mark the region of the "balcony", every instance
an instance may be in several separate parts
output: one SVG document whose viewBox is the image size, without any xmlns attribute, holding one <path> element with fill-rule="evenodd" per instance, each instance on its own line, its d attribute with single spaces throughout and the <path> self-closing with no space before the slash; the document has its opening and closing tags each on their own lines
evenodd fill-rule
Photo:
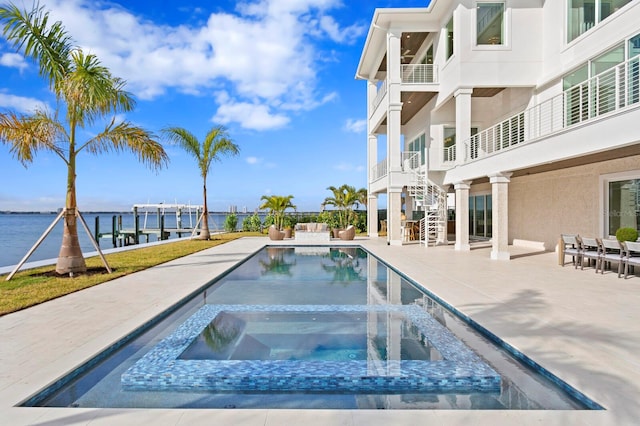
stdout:
<svg viewBox="0 0 640 426">
<path fill-rule="evenodd" d="M 401 80 L 402 84 L 416 85 L 421 84 L 433 84 L 438 82 L 437 66 L 430 64 L 405 64 L 401 66 Z M 379 86 L 375 97 L 372 102 L 372 111 L 376 109 L 387 93 L 387 80 L 384 80 Z"/>
<path fill-rule="evenodd" d="M 552 98 L 532 107 L 474 135 L 464 142 L 465 152 L 465 163 L 474 161 L 525 145 L 530 142 L 554 135 L 583 123 L 589 122 L 624 109 L 640 106 L 640 54 L 580 84 L 575 86 Z M 443 160 L 444 164 L 456 161 L 456 145 L 443 149 Z"/>
<path fill-rule="evenodd" d="M 412 172 L 420 168 L 421 164 L 421 153 L 417 151 L 403 151 L 401 154 L 401 167 L 403 172 Z M 388 162 L 386 158 L 372 167 L 371 174 L 371 182 L 375 181 L 384 177 L 388 174 Z"/>
</svg>

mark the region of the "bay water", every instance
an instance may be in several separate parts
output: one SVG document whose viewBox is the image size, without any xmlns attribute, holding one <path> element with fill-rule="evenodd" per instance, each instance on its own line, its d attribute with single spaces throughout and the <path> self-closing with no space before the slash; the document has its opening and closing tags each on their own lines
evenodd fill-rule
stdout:
<svg viewBox="0 0 640 426">
<path fill-rule="evenodd" d="M 0 213 L 0 267 L 10 266 L 18 264 L 57 217 L 58 213 Z M 108 212 L 82 214 L 91 232 L 95 237 L 95 218 L 99 216 L 99 227 L 101 233 L 109 233 L 112 229 L 112 217 L 121 218 L 122 224 L 122 229 L 134 229 L 134 215 L 129 212 L 120 213 Z M 29 258 L 28 262 L 57 258 L 62 240 L 63 223 L 61 219 L 46 238 Z M 210 213 L 209 225 L 211 232 L 223 230 L 227 213 Z M 79 221 L 78 231 L 81 248 L 84 253 L 96 251 L 83 227 Z M 182 228 L 192 227 L 197 221 L 196 215 L 182 212 Z M 177 219 L 174 213 L 165 213 L 165 229 L 176 228 Z M 159 228 L 157 214 L 148 214 L 146 228 Z M 113 248 L 111 237 L 99 239 L 100 248 L 106 249 Z M 238 223 L 237 228 L 241 229 L 243 219 L 251 214 L 237 213 Z M 143 229 L 145 219 L 144 214 L 139 214 L 139 226 Z M 156 235 L 149 235 L 149 242 L 157 241 Z M 146 242 L 146 236 L 140 236 L 140 243 Z M 176 234 L 171 233 L 170 239 L 178 238 Z M 264 220 L 264 215 L 259 216 Z M 183 234 L 183 238 L 189 235 Z"/>
</svg>

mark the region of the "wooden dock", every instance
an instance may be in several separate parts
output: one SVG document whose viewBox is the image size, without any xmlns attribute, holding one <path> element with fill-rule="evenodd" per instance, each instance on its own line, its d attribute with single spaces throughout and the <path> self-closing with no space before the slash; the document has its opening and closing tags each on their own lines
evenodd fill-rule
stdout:
<svg viewBox="0 0 640 426">
<path fill-rule="evenodd" d="M 102 232 L 99 217 L 95 217 L 95 239 L 99 243 L 101 239 L 110 239 L 114 248 L 140 243 L 143 237 L 146 243 L 150 242 L 150 236 L 155 236 L 157 240 L 165 240 L 171 238 L 175 234 L 177 238 L 198 233 L 199 220 L 202 210 L 202 206 L 194 206 L 182 204 L 137 204 L 133 206 L 134 224 L 134 228 L 123 228 L 122 223 L 122 215 L 114 215 L 112 218 L 111 229 L 107 232 Z M 176 214 L 176 224 L 179 226 L 175 228 L 165 228 L 165 214 Z M 148 219 L 149 213 L 156 217 L 156 227 L 148 226 Z M 190 226 L 183 226 L 183 212 L 187 213 L 189 218 Z M 195 210 L 196 219 L 195 224 L 192 219 L 192 215 Z M 143 213 L 143 225 L 140 224 L 140 214 Z"/>
</svg>

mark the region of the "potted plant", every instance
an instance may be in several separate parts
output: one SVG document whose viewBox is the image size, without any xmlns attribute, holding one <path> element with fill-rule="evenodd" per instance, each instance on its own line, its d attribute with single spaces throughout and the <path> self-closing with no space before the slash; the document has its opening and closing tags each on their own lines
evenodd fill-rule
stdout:
<svg viewBox="0 0 640 426">
<path fill-rule="evenodd" d="M 619 228 L 616 232 L 616 239 L 622 243 L 629 241 L 634 242 L 638 240 L 638 231 L 634 228 L 628 227 Z"/>
<path fill-rule="evenodd" d="M 336 212 L 338 223 L 337 227 L 333 228 L 334 238 L 338 238 L 338 234 L 340 230 L 345 229 L 348 225 L 352 224 L 354 214 L 353 209 L 354 206 L 358 206 L 367 190 L 357 190 L 352 186 L 345 184 L 339 187 L 330 186 L 327 189 L 331 191 L 333 195 L 324 199 L 323 205 L 331 205 L 337 208 Z"/>
<path fill-rule="evenodd" d="M 291 200 L 294 196 L 290 195 L 286 196 L 270 195 L 271 196 L 264 195 L 260 198 L 263 202 L 259 209 L 267 209 L 270 216 L 273 216 L 274 224 L 278 231 L 282 231 L 284 224 L 284 220 L 285 216 L 284 213 L 287 208 L 296 208 L 296 206 L 292 204 Z"/>
<path fill-rule="evenodd" d="M 283 218 L 283 230 L 285 233 L 285 238 L 292 238 L 292 233 L 293 219 L 291 216 L 285 215 Z"/>
</svg>

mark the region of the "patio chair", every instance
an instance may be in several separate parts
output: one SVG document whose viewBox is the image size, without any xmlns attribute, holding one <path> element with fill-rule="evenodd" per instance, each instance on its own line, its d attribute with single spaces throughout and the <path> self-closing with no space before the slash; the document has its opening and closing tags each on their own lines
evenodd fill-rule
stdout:
<svg viewBox="0 0 640 426">
<path fill-rule="evenodd" d="M 349 225 L 345 230 L 340 231 L 338 235 L 341 240 L 354 240 L 355 236 L 355 228 L 353 225 Z"/>
<path fill-rule="evenodd" d="M 285 232 L 283 231 L 278 230 L 275 226 L 276 225 L 271 225 L 268 230 L 268 235 L 271 240 L 283 240 L 285 236 Z"/>
<path fill-rule="evenodd" d="M 597 272 L 602 260 L 602 252 L 601 245 L 596 238 L 581 237 L 581 254 L 582 258 L 581 265 L 581 270 L 585 269 L 584 268 L 585 261 L 588 261 L 591 265 L 591 260 L 595 260 L 595 272 Z"/>
<path fill-rule="evenodd" d="M 631 267 L 640 266 L 640 242 L 632 242 L 628 241 L 624 243 L 625 248 L 623 257 L 624 267 L 624 275 L 625 279 L 627 278 L 630 264 Z"/>
<path fill-rule="evenodd" d="M 603 274 L 606 267 L 612 263 L 618 263 L 618 277 L 620 277 L 622 272 L 623 262 L 623 257 L 624 253 L 623 248 L 620 242 L 616 239 L 604 239 L 600 240 L 602 247 L 601 272 Z"/>
<path fill-rule="evenodd" d="M 576 269 L 579 262 L 581 262 L 581 249 L 579 237 L 578 235 L 566 234 L 562 234 L 561 236 L 563 243 L 563 253 L 564 253 L 563 257 L 562 266 L 566 265 L 565 264 L 565 259 L 567 255 L 572 256 L 572 263 Z"/>
</svg>

